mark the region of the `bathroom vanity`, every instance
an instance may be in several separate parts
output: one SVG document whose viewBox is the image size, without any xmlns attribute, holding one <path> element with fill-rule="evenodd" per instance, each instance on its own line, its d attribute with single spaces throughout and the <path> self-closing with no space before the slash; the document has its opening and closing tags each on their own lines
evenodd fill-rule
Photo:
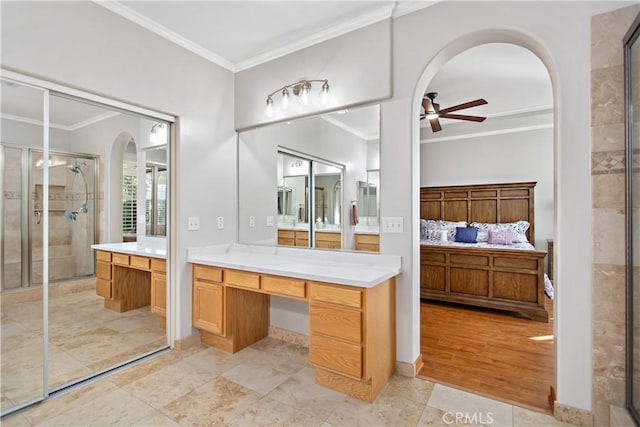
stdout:
<svg viewBox="0 0 640 427">
<path fill-rule="evenodd" d="M 193 327 L 199 329 L 202 342 L 228 352 L 236 352 L 268 335 L 270 295 L 306 301 L 309 307 L 309 361 L 316 369 L 316 382 L 320 384 L 366 401 L 373 401 L 395 370 L 396 357 L 395 296 L 395 278 L 400 272 L 400 256 L 328 251 L 309 249 L 234 244 L 189 249 L 188 258 L 193 270 Z"/>
<path fill-rule="evenodd" d="M 135 242 L 125 242 L 127 243 L 95 244 L 91 247 L 96 250 L 96 294 L 104 298 L 104 308 L 118 312 L 123 312 L 150 305 L 151 312 L 161 317 L 160 325 L 164 327 L 166 323 L 166 244 Z"/>
</svg>

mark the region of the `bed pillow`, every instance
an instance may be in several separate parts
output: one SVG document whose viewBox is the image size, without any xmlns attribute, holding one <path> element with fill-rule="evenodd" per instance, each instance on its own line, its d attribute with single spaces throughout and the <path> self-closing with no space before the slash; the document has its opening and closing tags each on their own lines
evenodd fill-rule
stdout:
<svg viewBox="0 0 640 427">
<path fill-rule="evenodd" d="M 504 230 L 488 230 L 488 243 L 492 244 L 496 244 L 509 245 L 513 243 L 513 239 L 512 237 L 513 233 L 509 228 Z"/>
<path fill-rule="evenodd" d="M 435 220 L 422 220 L 427 231 L 428 230 L 438 231 L 447 230 L 447 240 L 451 241 L 455 241 L 456 227 L 467 227 L 466 221 L 457 221 Z M 430 240 L 440 240 L 440 234 L 433 233 L 433 237 L 427 238 Z M 427 235 L 430 233 L 426 233 Z"/>
<path fill-rule="evenodd" d="M 456 227 L 456 231 L 455 240 L 456 242 L 469 243 L 476 243 L 477 241 L 478 228 L 474 227 Z"/>
<path fill-rule="evenodd" d="M 478 242 L 488 242 L 488 230 L 512 230 L 512 239 L 513 243 L 527 243 L 528 240 L 525 234 L 529 227 L 529 222 L 522 220 L 509 223 L 485 223 L 473 222 L 469 225 L 473 227 L 478 227 L 479 231 L 477 239 Z"/>
</svg>

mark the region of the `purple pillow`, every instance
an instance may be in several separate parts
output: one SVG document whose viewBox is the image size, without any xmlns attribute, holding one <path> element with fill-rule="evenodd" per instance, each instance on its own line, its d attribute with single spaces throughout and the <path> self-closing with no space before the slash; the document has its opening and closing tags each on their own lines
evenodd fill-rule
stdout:
<svg viewBox="0 0 640 427">
<path fill-rule="evenodd" d="M 513 242 L 512 230 L 488 230 L 488 243 L 493 244 L 511 245 Z"/>
</svg>

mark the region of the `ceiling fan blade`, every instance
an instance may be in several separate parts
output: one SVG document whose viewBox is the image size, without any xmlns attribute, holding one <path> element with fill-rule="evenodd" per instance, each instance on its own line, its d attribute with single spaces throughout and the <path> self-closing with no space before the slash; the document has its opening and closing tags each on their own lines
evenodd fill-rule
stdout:
<svg viewBox="0 0 640 427">
<path fill-rule="evenodd" d="M 486 100 L 482 99 L 476 99 L 478 100 L 471 101 L 461 104 L 443 109 L 438 112 L 441 114 L 445 114 L 451 112 L 474 107 L 486 104 L 488 103 Z"/>
<path fill-rule="evenodd" d="M 429 122 L 431 126 L 432 131 L 435 132 L 441 131 L 442 129 L 440 124 L 438 118 L 434 118 L 436 119 L 429 119 Z"/>
<path fill-rule="evenodd" d="M 471 121 L 478 122 L 483 122 L 486 118 L 487 117 L 475 116 L 466 115 L 454 114 L 440 114 L 440 117 L 443 118 L 461 120 Z"/>
</svg>

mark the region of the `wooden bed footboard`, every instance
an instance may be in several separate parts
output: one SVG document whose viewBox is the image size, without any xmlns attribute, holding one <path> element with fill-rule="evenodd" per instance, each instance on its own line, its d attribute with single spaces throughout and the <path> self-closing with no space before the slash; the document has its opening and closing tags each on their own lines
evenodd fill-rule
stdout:
<svg viewBox="0 0 640 427">
<path fill-rule="evenodd" d="M 544 260 L 547 252 L 536 250 L 498 249 L 452 247 L 433 245 L 421 245 L 420 263 L 421 271 L 420 294 L 422 298 L 517 312 L 535 321 L 548 322 L 548 313 L 544 306 Z"/>
</svg>

